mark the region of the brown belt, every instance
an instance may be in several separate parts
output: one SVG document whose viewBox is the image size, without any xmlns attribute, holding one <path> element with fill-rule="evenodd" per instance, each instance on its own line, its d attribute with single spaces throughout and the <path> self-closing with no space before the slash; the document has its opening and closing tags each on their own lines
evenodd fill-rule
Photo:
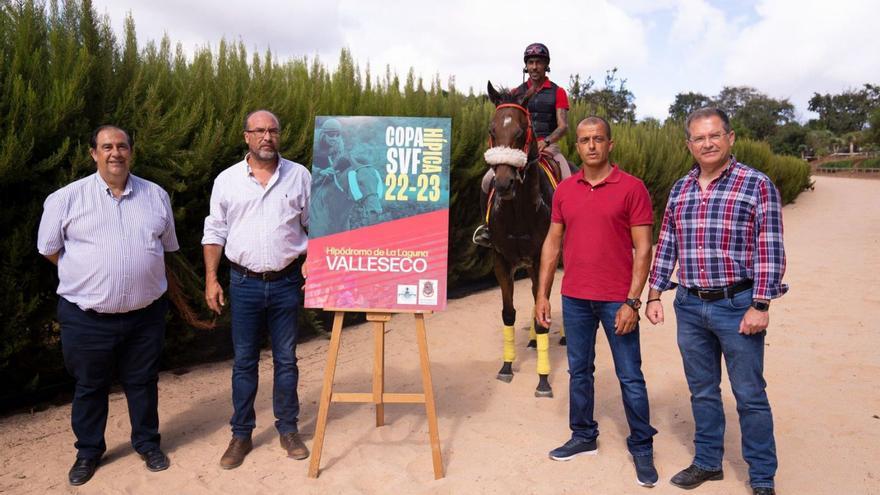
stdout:
<svg viewBox="0 0 880 495">
<path fill-rule="evenodd" d="M 260 272 L 255 272 L 230 261 L 231 268 L 235 271 L 249 278 L 259 279 L 265 281 L 275 281 L 289 274 L 302 265 L 302 257 L 298 257 L 298 258 L 282 269 L 278 271 Z"/>
</svg>

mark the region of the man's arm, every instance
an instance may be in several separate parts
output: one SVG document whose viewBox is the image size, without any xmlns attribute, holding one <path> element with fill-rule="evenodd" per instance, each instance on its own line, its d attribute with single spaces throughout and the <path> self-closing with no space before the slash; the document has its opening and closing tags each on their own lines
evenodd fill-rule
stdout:
<svg viewBox="0 0 880 495">
<path fill-rule="evenodd" d="M 542 247 L 541 260 L 539 275 L 539 285 L 537 293 L 535 309 L 535 316 L 539 323 L 545 327 L 549 327 L 551 323 L 551 309 L 549 301 L 549 297 L 559 259 L 564 231 L 564 225 L 560 223 L 551 223 Z"/>
<path fill-rule="evenodd" d="M 59 252 L 52 254 L 48 255 L 44 255 L 44 257 L 57 266 L 58 265 L 58 261 L 60 257 L 60 252 Z"/>
<path fill-rule="evenodd" d="M 543 150 L 546 146 L 544 143 L 545 139 L 550 144 L 556 143 L 564 137 L 567 131 L 568 127 L 567 121 L 568 109 L 562 108 L 556 108 L 557 128 L 552 133 L 542 140 L 538 141 L 539 152 Z"/>
<path fill-rule="evenodd" d="M 759 187 L 754 241 L 756 254 L 754 270 L 755 276 L 753 299 L 760 302 L 767 302 L 784 294 L 789 288 L 781 282 L 785 271 L 786 261 L 783 242 L 783 231 L 781 211 L 781 200 L 778 192 L 771 182 L 765 180 Z M 753 308 L 749 308 L 742 319 L 739 332 L 746 335 L 755 334 L 767 329 L 769 325 L 769 311 L 759 311 Z"/>
<path fill-rule="evenodd" d="M 206 272 L 205 278 L 206 282 L 205 297 L 207 304 L 215 313 L 220 314 L 225 301 L 223 290 L 218 280 L 217 273 L 224 246 L 215 244 L 205 244 L 203 247 L 203 253 Z"/>
<path fill-rule="evenodd" d="M 659 237 L 649 278 L 649 284 L 650 288 L 645 310 L 646 316 L 652 324 L 664 323 L 664 314 L 660 296 L 662 291 L 672 288 L 674 284 L 671 279 L 678 256 L 677 241 L 675 235 L 675 224 L 673 202 L 679 190 L 679 183 L 677 183 L 670 193 L 661 226 Z"/>
<path fill-rule="evenodd" d="M 651 261 L 651 245 L 652 225 L 638 225 L 631 227 L 631 234 L 635 250 L 634 254 L 631 284 L 627 298 L 632 299 L 639 299 L 646 282 Z M 615 320 L 615 334 L 622 335 L 629 333 L 635 329 L 639 319 L 638 311 L 624 303 L 617 312 Z"/>
</svg>

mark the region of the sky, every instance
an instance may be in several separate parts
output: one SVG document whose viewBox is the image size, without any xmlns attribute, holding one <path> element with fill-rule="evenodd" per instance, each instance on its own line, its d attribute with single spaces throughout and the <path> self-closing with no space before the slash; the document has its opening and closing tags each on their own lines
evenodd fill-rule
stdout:
<svg viewBox="0 0 880 495">
<path fill-rule="evenodd" d="M 437 75 L 444 86 L 453 77 L 457 90 L 484 93 L 488 79 L 496 85 L 514 86 L 522 82 L 522 52 L 530 42 L 546 43 L 551 53 L 551 80 L 568 89 L 570 75 L 590 76 L 601 86 L 607 70 L 616 67 L 635 97 L 637 116 L 664 119 L 676 94 L 692 91 L 714 96 L 725 86 L 751 86 L 775 98 L 787 98 L 794 104 L 801 122 L 816 117 L 806 106 L 813 93 L 837 93 L 869 83 L 880 84 L 880 38 L 877 34 L 880 4 L 877 0 L 728 0 L 558 0 L 554 2 L 455 0 L 438 1 L 410 0 L 262 0 L 255 3 L 224 0 L 92 0 L 97 13 L 107 15 L 118 36 L 122 37 L 124 17 L 130 12 L 134 19 L 140 47 L 167 34 L 172 42 L 179 42 L 187 53 L 207 46 L 216 48 L 221 38 L 243 42 L 250 51 L 271 49 L 279 58 L 317 58 L 333 68 L 343 48 L 348 48 L 363 72 L 368 63 L 374 76 L 385 71 L 386 64 L 403 77 L 411 67 L 428 82 Z"/>
</svg>

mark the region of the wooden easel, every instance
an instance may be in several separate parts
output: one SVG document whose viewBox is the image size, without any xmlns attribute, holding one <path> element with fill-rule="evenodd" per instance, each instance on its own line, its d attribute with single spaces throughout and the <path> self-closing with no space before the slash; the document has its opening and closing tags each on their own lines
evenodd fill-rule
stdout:
<svg viewBox="0 0 880 495">
<path fill-rule="evenodd" d="M 308 475 L 315 479 L 318 475 L 330 403 L 373 403 L 376 409 L 376 427 L 384 426 L 384 405 L 390 403 L 408 403 L 425 404 L 432 452 L 435 479 L 443 478 L 443 470 L 435 405 L 428 353 L 424 317 L 429 311 L 414 311 L 423 385 L 423 393 L 385 393 L 384 380 L 385 324 L 391 320 L 392 313 L 407 311 L 385 310 L 326 309 L 335 312 L 323 383 Z M 373 322 L 374 334 L 374 358 L 372 392 L 360 393 L 333 393 L 333 384 L 341 338 L 344 312 L 366 312 L 367 320 Z"/>
</svg>

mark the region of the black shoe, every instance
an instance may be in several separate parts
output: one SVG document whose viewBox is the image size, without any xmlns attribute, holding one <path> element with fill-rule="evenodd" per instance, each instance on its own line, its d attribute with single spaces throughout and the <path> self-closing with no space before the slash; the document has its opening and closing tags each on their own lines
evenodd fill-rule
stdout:
<svg viewBox="0 0 880 495">
<path fill-rule="evenodd" d="M 70 485 L 75 486 L 83 485 L 91 479 L 97 468 L 99 463 L 99 459 L 93 459 L 77 458 L 75 462 L 69 471 L 69 481 Z"/>
<path fill-rule="evenodd" d="M 567 461 L 579 455 L 596 455 L 598 452 L 597 440 L 587 441 L 580 439 L 572 438 L 562 446 L 550 451 L 549 456 L 551 459 L 559 461 Z"/>
<path fill-rule="evenodd" d="M 474 232 L 472 238 L 472 242 L 477 245 L 484 247 L 491 248 L 492 246 L 490 232 L 488 226 L 482 223 Z"/>
<path fill-rule="evenodd" d="M 670 483 L 680 488 L 687 489 L 692 489 L 697 487 L 706 481 L 723 480 L 723 470 L 712 471 L 708 471 L 700 468 L 695 465 L 692 465 L 681 471 L 671 478 Z"/>
<path fill-rule="evenodd" d="M 653 487 L 658 481 L 659 477 L 653 461 L 653 454 L 646 455 L 634 456 L 632 457 L 636 472 L 637 478 L 637 483 L 642 486 L 649 487 Z"/>
<path fill-rule="evenodd" d="M 166 470 L 170 465 L 170 461 L 166 454 L 157 448 L 141 455 L 142 458 L 145 462 L 146 467 L 149 471 L 156 472 Z"/>
<path fill-rule="evenodd" d="M 766 487 L 754 487 L 753 490 L 753 495 L 775 495 L 775 492 L 776 493 L 774 488 Z"/>
</svg>

